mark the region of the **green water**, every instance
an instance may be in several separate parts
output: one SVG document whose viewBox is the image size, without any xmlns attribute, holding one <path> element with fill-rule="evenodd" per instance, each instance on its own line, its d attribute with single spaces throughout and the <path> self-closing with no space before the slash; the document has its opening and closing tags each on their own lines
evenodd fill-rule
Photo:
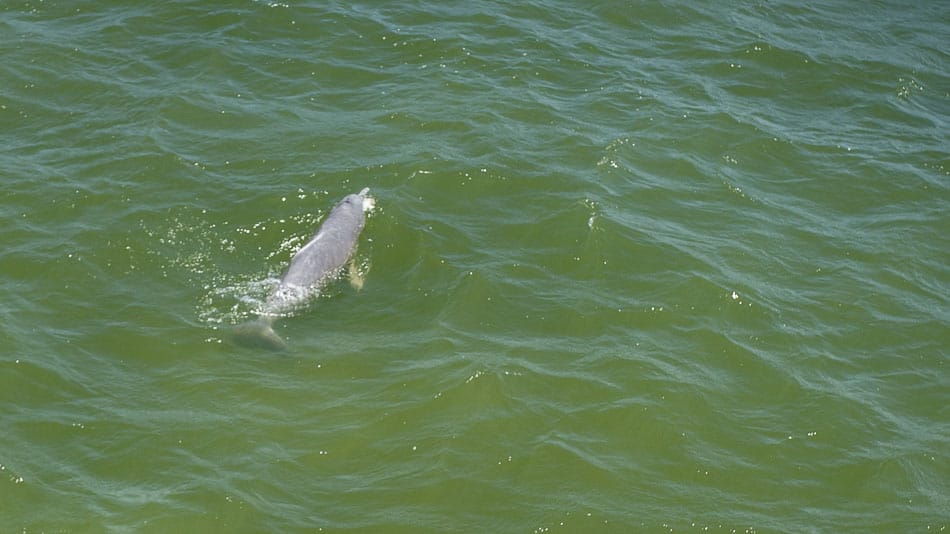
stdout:
<svg viewBox="0 0 950 534">
<path fill-rule="evenodd" d="M 49 0 L 0 3 L 0 532 L 942 532 L 950 525 L 950 54 L 950 5 L 944 2 L 631 2 L 306 3 L 254 1 L 139 3 Z M 366 283 L 360 291 L 341 280 L 307 310 L 276 324 L 292 349 L 282 356 L 230 345 L 227 330 L 252 316 L 290 259 L 338 199 L 365 186 L 377 197 L 356 256 Z"/>
</svg>

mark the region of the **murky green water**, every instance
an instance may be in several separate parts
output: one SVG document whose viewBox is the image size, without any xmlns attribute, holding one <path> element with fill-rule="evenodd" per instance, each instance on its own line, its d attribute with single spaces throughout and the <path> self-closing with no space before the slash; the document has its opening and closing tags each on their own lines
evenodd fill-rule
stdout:
<svg viewBox="0 0 950 534">
<path fill-rule="evenodd" d="M 0 4 L 0 418 L 0 532 L 941 532 L 950 524 L 950 132 L 949 8 L 942 2 L 708 3 L 531 2 L 358 4 L 241 1 L 213 3 L 15 2 Z M 366 185 L 378 199 L 357 251 L 366 284 L 359 292 L 341 280 L 305 312 L 277 323 L 292 350 L 281 356 L 233 347 L 227 329 L 247 319 L 337 199 Z"/>
</svg>

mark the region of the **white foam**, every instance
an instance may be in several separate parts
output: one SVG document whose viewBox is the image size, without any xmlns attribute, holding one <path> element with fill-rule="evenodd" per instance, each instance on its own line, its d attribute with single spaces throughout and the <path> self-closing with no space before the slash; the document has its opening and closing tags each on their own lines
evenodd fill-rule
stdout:
<svg viewBox="0 0 950 534">
<path fill-rule="evenodd" d="M 362 207 L 364 212 L 369 212 L 373 210 L 376 202 L 374 197 L 364 197 L 362 203 Z"/>
</svg>

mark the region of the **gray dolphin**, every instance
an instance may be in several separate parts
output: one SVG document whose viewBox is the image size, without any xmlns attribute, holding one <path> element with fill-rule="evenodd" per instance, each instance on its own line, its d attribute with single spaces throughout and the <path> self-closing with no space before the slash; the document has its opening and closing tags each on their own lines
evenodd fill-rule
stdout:
<svg viewBox="0 0 950 534">
<path fill-rule="evenodd" d="M 267 298 L 256 320 L 237 326 L 233 333 L 233 339 L 241 345 L 266 348 L 272 350 L 287 350 L 287 345 L 273 329 L 273 324 L 278 318 L 302 307 L 309 301 L 317 296 L 325 285 L 339 274 L 345 264 L 350 260 L 365 222 L 364 212 L 372 208 L 375 200 L 368 196 L 369 188 L 364 188 L 357 194 L 349 194 L 336 204 L 309 242 L 296 252 L 278 286 Z"/>
</svg>

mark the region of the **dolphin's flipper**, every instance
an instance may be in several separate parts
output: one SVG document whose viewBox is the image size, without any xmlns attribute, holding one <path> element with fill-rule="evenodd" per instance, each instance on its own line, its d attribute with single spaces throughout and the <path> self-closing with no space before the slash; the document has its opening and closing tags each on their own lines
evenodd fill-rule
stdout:
<svg viewBox="0 0 950 534">
<path fill-rule="evenodd" d="M 360 269 L 359 264 L 358 266 L 355 257 L 350 260 L 348 267 L 348 271 L 350 284 L 356 291 L 360 291 L 363 287 L 364 283 L 364 276 Z"/>
<path fill-rule="evenodd" d="M 274 331 L 270 321 L 259 319 L 245 323 L 234 328 L 232 335 L 233 340 L 240 345 L 248 347 L 259 348 L 280 352 L 284 352 L 288 350 L 288 346 L 284 340 Z"/>
</svg>

